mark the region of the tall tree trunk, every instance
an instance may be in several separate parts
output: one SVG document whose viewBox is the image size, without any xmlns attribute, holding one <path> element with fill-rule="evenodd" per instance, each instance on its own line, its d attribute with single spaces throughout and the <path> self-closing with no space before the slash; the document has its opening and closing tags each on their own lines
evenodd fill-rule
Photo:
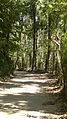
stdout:
<svg viewBox="0 0 67 119">
<path fill-rule="evenodd" d="M 64 66 L 65 68 L 63 61 L 62 62 L 62 70 L 64 78 L 64 89 L 66 89 L 66 85 L 65 85 L 67 81 L 66 78 L 66 71 L 63 69 L 65 69 Z M 64 16 L 64 23 L 63 32 L 66 33 L 66 16 Z M 63 60 L 62 57 L 64 56 L 61 56 L 61 60 Z M 62 45 L 62 40 L 61 42 L 61 47 Z"/>
<path fill-rule="evenodd" d="M 62 89 L 65 87 L 64 84 L 64 79 L 63 81 L 64 77 L 63 79 L 63 74 L 61 62 L 61 57 L 60 50 L 57 49 L 57 57 L 59 68 L 59 75 L 58 80 L 61 86 L 61 90 Z"/>
<path fill-rule="evenodd" d="M 48 14 L 48 46 L 46 58 L 45 69 L 46 73 L 48 71 L 49 63 L 50 51 L 50 42 L 51 36 L 50 32 L 51 26 L 51 21 L 50 14 Z"/>
<path fill-rule="evenodd" d="M 56 48 L 56 56 L 57 60 L 56 58 L 58 67 L 57 71 L 58 69 L 58 74 L 55 75 L 58 75 L 58 83 L 60 87 L 60 89 L 61 91 L 64 87 L 64 82 L 63 73 L 61 61 L 61 54 L 60 45 L 60 41 L 58 37 L 59 42 L 58 40 L 57 42 L 56 38 L 55 40 L 53 39 L 54 44 L 55 42 Z"/>
<path fill-rule="evenodd" d="M 32 66 L 32 70 L 36 70 L 36 4 L 34 2 L 33 9 L 33 57 Z"/>
</svg>

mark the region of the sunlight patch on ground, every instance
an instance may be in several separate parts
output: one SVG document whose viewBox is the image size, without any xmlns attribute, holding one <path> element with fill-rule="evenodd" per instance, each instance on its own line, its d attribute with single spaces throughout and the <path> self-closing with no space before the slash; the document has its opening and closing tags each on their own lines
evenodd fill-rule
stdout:
<svg viewBox="0 0 67 119">
<path fill-rule="evenodd" d="M 29 85 L 23 85 L 21 86 L 23 87 L 19 88 L 14 87 L 16 88 L 4 89 L 4 90 L 0 92 L 0 94 L 13 94 L 24 93 L 28 93 L 32 94 L 30 93 L 34 94 L 40 92 L 40 88 L 38 84 L 33 84 Z"/>
<path fill-rule="evenodd" d="M 17 82 L 15 84 L 10 82 L 10 83 L 8 82 L 6 84 L 14 84 L 15 86 L 18 86 L 18 87 L 14 87 L 12 88 L 10 87 L 10 88 L 7 88 L 5 87 L 5 88 L 1 88 L 0 95 L 2 95 L 2 94 L 13 94 L 13 95 L 16 95 L 17 94 L 17 95 L 20 95 L 20 93 L 29 93 L 30 94 L 42 93 L 44 90 L 45 92 L 48 91 L 49 94 L 49 91 L 55 90 L 54 89 L 57 89 L 58 87 L 57 86 L 50 86 L 48 85 L 48 86 L 44 86 L 44 85 L 40 87 L 39 84 L 33 84 L 33 83 L 51 83 L 52 84 L 52 83 L 55 83 L 57 81 L 57 79 L 45 79 L 45 80 L 30 80 L 28 79 L 28 80 L 25 80 L 24 79 L 22 80 L 22 78 L 21 79 L 15 79 L 14 77 L 11 81 Z M 20 84 L 21 85 L 20 87 L 18 85 Z M 25 83 L 28 83 L 28 84 L 25 84 Z M 57 92 L 56 90 L 55 92 Z M 18 81 L 18 84 L 17 84 Z M 23 83 L 21 84 L 21 83 Z M 30 84 L 30 83 L 32 83 Z M 20 82 L 20 83 L 19 83 Z M 19 87 L 19 88 L 18 87 Z"/>
<path fill-rule="evenodd" d="M 18 101 L 20 106 L 22 102 L 22 105 L 26 105 L 27 103 L 27 101 Z"/>
<path fill-rule="evenodd" d="M 17 103 L 13 102 L 15 103 L 5 103 L 1 102 L 0 104 L 0 108 L 4 110 L 3 111 L 5 110 L 9 113 L 11 114 L 12 113 L 12 109 L 18 110 L 18 105 L 17 105 L 18 103 L 20 107 L 21 105 L 24 106 L 29 102 L 27 101 L 18 101 Z M 8 111 L 8 109 L 9 109 L 9 110 Z"/>
<path fill-rule="evenodd" d="M 25 111 L 20 111 L 17 113 L 9 115 L 10 114 L 6 113 L 0 112 L 0 119 L 60 119 L 60 117 L 66 117 L 67 115 L 66 114 L 62 115 L 57 115 L 48 113 L 44 113 L 35 111 L 27 111 L 23 110 Z"/>
<path fill-rule="evenodd" d="M 43 83 L 48 82 L 52 83 L 57 81 L 59 79 L 40 79 L 42 80 L 38 79 L 40 80 L 36 79 L 38 80 L 35 79 L 35 81 L 32 77 L 31 79 L 29 78 L 21 79 L 23 78 L 17 79 L 19 78 L 15 78 L 11 79 L 11 81 L 18 82 L 24 82 L 22 83 L 27 82 L 32 82 Z"/>
</svg>

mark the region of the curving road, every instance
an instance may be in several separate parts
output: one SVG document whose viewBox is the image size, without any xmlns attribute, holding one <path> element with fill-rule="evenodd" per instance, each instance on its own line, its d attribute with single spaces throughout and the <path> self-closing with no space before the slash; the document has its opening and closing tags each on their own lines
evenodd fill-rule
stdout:
<svg viewBox="0 0 67 119">
<path fill-rule="evenodd" d="M 50 93 L 49 89 L 50 90 L 52 90 L 54 86 L 55 82 L 58 79 L 53 79 L 52 76 L 46 73 L 35 73 L 20 71 L 16 71 L 15 73 L 15 77 L 13 78 L 8 82 L 4 82 L 0 87 L 0 119 L 59 119 L 61 117 L 66 117 L 66 109 L 65 112 L 62 111 L 65 105 L 59 97 L 59 95 L 58 93 L 54 94 L 55 93 Z"/>
</svg>

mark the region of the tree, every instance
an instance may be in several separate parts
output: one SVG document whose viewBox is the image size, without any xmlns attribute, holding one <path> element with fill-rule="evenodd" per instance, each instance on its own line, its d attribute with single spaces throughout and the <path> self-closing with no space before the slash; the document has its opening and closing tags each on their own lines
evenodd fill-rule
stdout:
<svg viewBox="0 0 67 119">
<path fill-rule="evenodd" d="M 12 37 L 12 32 L 14 25 L 17 20 L 16 15 L 19 15 L 19 12 L 17 7 L 20 5 L 17 6 L 17 2 L 19 1 L 15 1 L 5 0 L 7 1 L 3 0 L 5 1 L 0 0 L 0 16 L 1 20 L 0 29 L 0 49 L 1 47 L 0 55 L 1 59 L 0 57 L 0 66 L 1 64 L 0 71 L 1 71 L 3 75 L 5 75 L 9 74 L 13 72 L 13 63 L 11 55 L 12 55 L 13 49 L 14 48 L 18 47 L 17 46 L 16 41 L 17 40 Z"/>
</svg>

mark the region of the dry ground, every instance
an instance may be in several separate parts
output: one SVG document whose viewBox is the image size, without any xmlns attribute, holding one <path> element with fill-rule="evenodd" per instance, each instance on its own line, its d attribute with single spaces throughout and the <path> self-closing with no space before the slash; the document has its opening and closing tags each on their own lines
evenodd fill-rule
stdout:
<svg viewBox="0 0 67 119">
<path fill-rule="evenodd" d="M 10 80 L 11 81 L 5 82 L 0 84 L 0 119 L 58 119 L 62 117 L 67 119 L 66 114 L 67 113 L 65 109 L 65 111 L 63 111 L 66 105 L 65 104 L 60 98 L 59 100 L 59 95 L 58 93 L 54 94 L 49 92 L 53 89 L 54 89 L 55 85 L 54 86 L 56 80 L 58 79 L 54 79 L 46 73 L 35 73 L 19 71 L 16 71 L 15 73 L 15 77 Z"/>
</svg>

